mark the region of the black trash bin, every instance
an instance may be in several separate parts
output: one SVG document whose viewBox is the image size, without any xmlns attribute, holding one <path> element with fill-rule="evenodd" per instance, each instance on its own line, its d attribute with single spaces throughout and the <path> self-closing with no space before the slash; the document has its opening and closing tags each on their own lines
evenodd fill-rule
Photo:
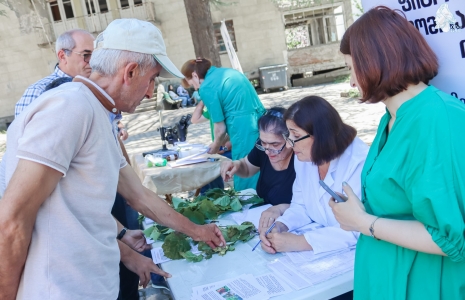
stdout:
<svg viewBox="0 0 465 300">
<path fill-rule="evenodd" d="M 277 88 L 281 88 L 288 89 L 287 78 L 287 64 L 282 64 L 280 65 L 276 65 L 261 67 L 259 68 L 260 84 L 262 90 L 266 93 L 271 89 Z"/>
</svg>

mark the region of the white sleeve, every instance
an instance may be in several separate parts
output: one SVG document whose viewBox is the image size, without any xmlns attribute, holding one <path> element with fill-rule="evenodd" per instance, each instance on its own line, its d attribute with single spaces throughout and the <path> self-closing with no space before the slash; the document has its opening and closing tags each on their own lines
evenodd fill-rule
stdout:
<svg viewBox="0 0 465 300">
<path fill-rule="evenodd" d="M 304 235 L 307 241 L 312 247 L 315 254 L 336 250 L 356 245 L 360 233 L 353 231 L 346 231 L 342 229 L 332 213 L 331 209 L 329 207 L 328 222 L 333 225 L 324 227 L 305 233 Z M 342 180 L 347 182 L 351 187 L 356 195 L 360 198 L 361 196 L 361 172 L 365 161 L 361 161 L 357 166 L 349 178 Z M 330 195 L 326 192 L 327 199 L 326 206 L 329 201 Z"/>
<path fill-rule="evenodd" d="M 296 176 L 293 186 L 293 194 L 290 206 L 284 213 L 283 215 L 276 220 L 277 221 L 281 222 L 286 225 L 289 229 L 289 231 L 299 228 L 312 222 L 311 218 L 307 214 L 306 205 L 305 207 L 303 195 L 298 178 Z"/>
</svg>

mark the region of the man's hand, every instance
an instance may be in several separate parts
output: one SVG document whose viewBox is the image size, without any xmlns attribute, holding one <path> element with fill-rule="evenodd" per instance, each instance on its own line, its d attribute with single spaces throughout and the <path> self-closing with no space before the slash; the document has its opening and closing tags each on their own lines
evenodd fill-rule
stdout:
<svg viewBox="0 0 465 300">
<path fill-rule="evenodd" d="M 197 233 L 196 236 L 192 236 L 192 238 L 196 241 L 203 241 L 208 244 L 211 248 L 221 247 L 225 245 L 226 245 L 225 239 L 224 238 L 220 230 L 216 225 L 211 223 L 212 224 L 201 225 L 197 225 L 198 228 L 194 231 Z"/>
<path fill-rule="evenodd" d="M 121 256 L 121 260 L 126 267 L 131 271 L 135 273 L 139 276 L 140 284 L 145 288 L 150 280 L 150 273 L 154 273 L 168 278 L 172 276 L 159 268 L 153 261 L 153 260 L 138 253 L 131 249 L 126 245 L 120 241 L 118 242 L 120 248 Z"/>
<path fill-rule="evenodd" d="M 146 240 L 145 235 L 144 235 L 142 230 L 127 230 L 127 231 L 121 240 L 123 242 L 127 245 L 132 249 L 138 252 L 141 252 L 145 250 L 151 249 L 151 245 L 146 244 Z"/>
</svg>

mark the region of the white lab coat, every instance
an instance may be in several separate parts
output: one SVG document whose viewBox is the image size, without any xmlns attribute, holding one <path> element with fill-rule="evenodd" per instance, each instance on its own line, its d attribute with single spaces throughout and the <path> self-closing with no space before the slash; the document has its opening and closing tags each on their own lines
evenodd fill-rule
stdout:
<svg viewBox="0 0 465 300">
<path fill-rule="evenodd" d="M 341 229 L 339 224 L 335 218 L 328 203 L 331 196 L 319 185 L 319 175 L 317 166 L 311 162 L 301 162 L 296 158 L 294 161 L 296 176 L 293 187 L 293 196 L 290 207 L 285 211 L 283 215 L 276 220 L 286 225 L 290 231 L 308 224 L 314 222 L 324 226 L 324 227 L 310 231 L 304 234 L 307 241 L 312 247 L 315 254 L 344 248 L 352 246 L 356 244 L 359 236 L 359 232 L 352 232 Z M 342 193 L 342 182 L 346 181 L 352 188 L 356 195 L 360 198 L 361 194 L 361 173 L 368 151 L 368 146 L 357 137 L 354 140 L 340 157 L 331 161 L 324 181 L 332 190 Z"/>
</svg>

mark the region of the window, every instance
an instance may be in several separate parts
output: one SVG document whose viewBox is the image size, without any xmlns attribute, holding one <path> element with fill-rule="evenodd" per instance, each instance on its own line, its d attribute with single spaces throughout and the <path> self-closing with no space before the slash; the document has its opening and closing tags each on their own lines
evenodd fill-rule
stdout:
<svg viewBox="0 0 465 300">
<path fill-rule="evenodd" d="M 62 16 L 64 11 L 64 16 L 68 19 L 74 18 L 74 14 L 71 2 L 71 0 L 50 0 L 49 3 L 53 21 L 62 21 Z"/>
<path fill-rule="evenodd" d="M 227 51 L 226 48 L 221 32 L 220 27 L 221 29 L 221 22 L 219 22 L 213 24 L 214 29 L 214 33 L 217 44 L 219 48 L 219 52 L 221 53 L 225 53 Z M 225 21 L 225 22 L 231 41 L 236 52 L 237 52 L 237 48 L 234 29 L 233 21 L 231 20 L 230 20 Z"/>
<path fill-rule="evenodd" d="M 129 0 L 120 0 L 121 8 L 129 8 Z"/>
<path fill-rule="evenodd" d="M 288 49 L 293 49 L 324 44 L 333 43 L 340 41 L 345 31 L 343 8 L 342 4 L 334 4 L 316 9 L 310 9 L 290 14 L 284 15 L 285 23 L 285 28 L 286 40 Z"/>
<path fill-rule="evenodd" d="M 61 21 L 61 16 L 59 8 L 57 1 L 58 0 L 53 0 L 49 2 L 50 7 L 52 15 L 54 21 Z"/>
<path fill-rule="evenodd" d="M 74 18 L 73 8 L 72 7 L 71 0 L 63 0 L 63 6 L 65 14 L 65 15 L 67 19 Z"/>
</svg>

